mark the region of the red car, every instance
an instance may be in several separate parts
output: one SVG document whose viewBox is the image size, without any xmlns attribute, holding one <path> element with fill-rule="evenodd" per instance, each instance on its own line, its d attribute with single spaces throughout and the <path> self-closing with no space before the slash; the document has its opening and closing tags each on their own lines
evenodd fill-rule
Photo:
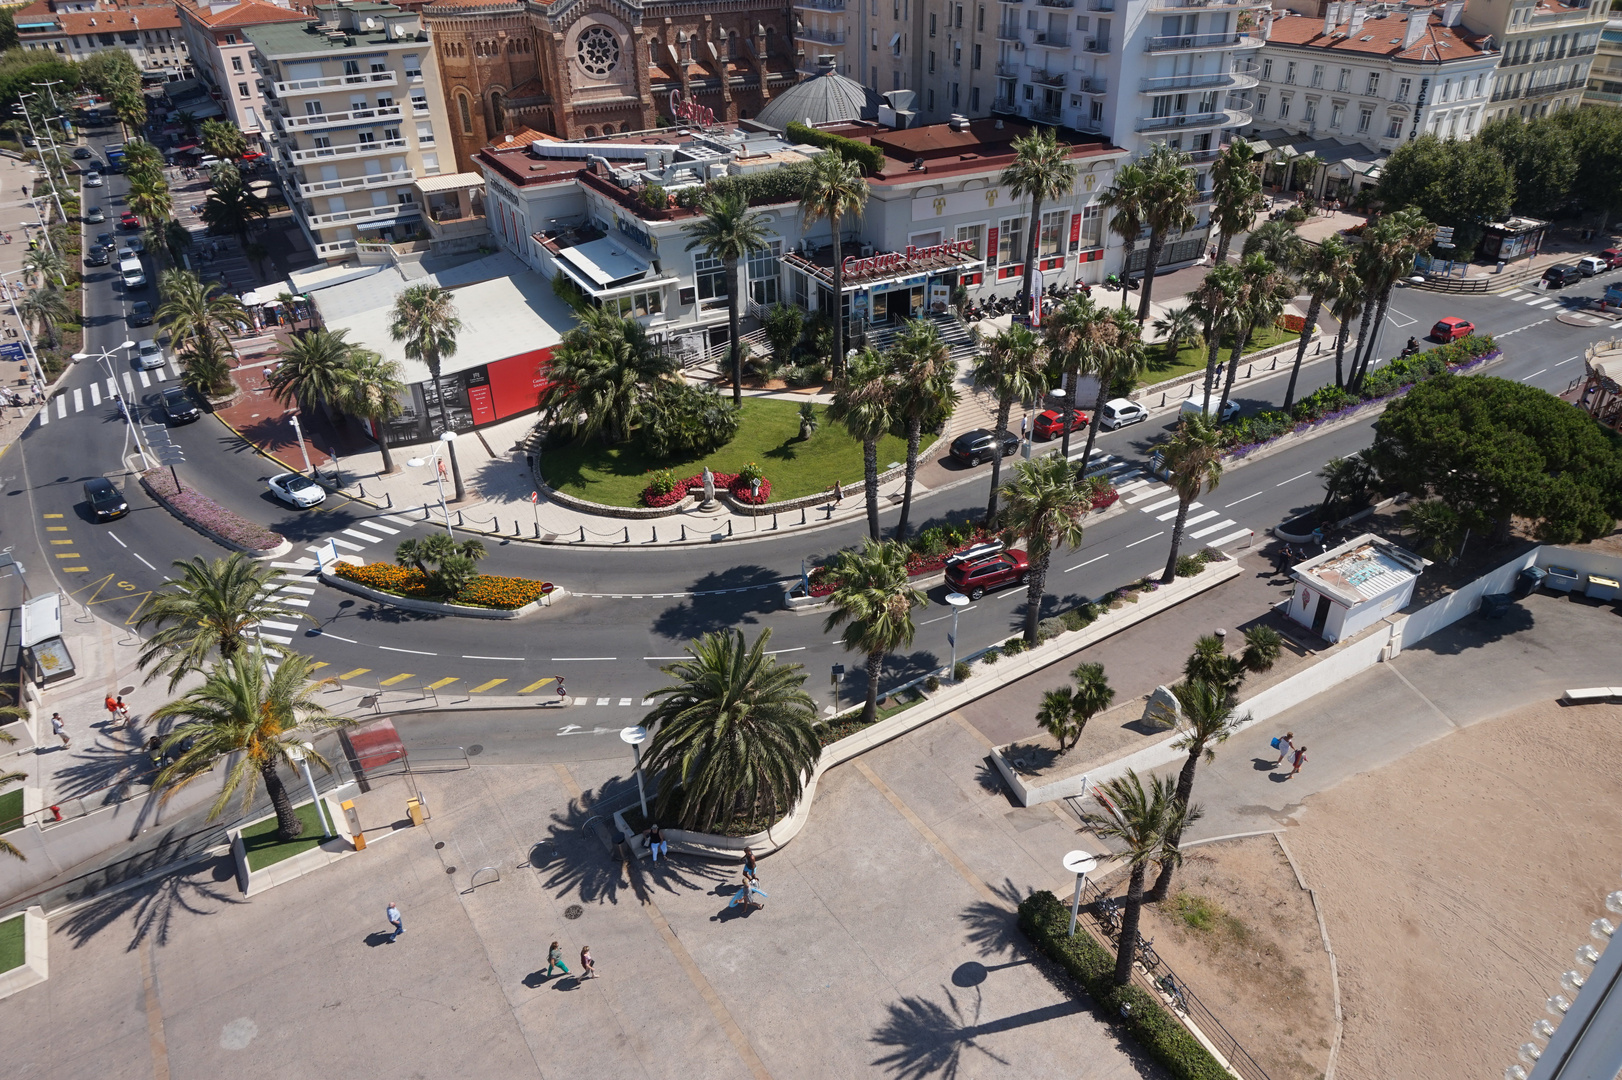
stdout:
<svg viewBox="0 0 1622 1080">
<path fill-rule="evenodd" d="M 1610 248 L 1597 253 L 1597 257 L 1605 261 L 1609 268 L 1614 269 L 1618 267 L 1622 267 L 1622 249 L 1614 248 Z"/>
<path fill-rule="evenodd" d="M 1456 317 L 1444 317 L 1433 326 L 1430 336 L 1435 340 L 1446 343 L 1460 339 L 1474 333 L 1475 328 L 1472 322 Z"/>
<path fill-rule="evenodd" d="M 1029 569 L 1028 559 L 1023 551 L 1011 550 L 978 561 L 947 566 L 946 582 L 953 590 L 967 595 L 972 600 L 977 600 L 989 590 L 995 590 L 1009 585 L 1026 583 Z"/>
<path fill-rule="evenodd" d="M 1063 413 L 1059 410 L 1050 409 L 1043 412 L 1036 418 L 1034 425 L 1034 435 L 1036 439 L 1047 440 L 1060 436 L 1064 430 Z M 1070 430 L 1073 432 L 1086 429 L 1089 424 L 1089 416 L 1083 412 L 1077 410 L 1073 414 Z"/>
<path fill-rule="evenodd" d="M 125 212 L 120 219 L 120 226 L 125 229 L 132 230 L 137 230 L 141 228 L 141 221 L 139 217 L 133 213 L 129 212 Z"/>
</svg>

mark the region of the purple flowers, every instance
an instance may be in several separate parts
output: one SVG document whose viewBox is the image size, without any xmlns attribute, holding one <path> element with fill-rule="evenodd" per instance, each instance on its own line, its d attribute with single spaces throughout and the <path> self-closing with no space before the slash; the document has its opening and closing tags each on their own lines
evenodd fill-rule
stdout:
<svg viewBox="0 0 1622 1080">
<path fill-rule="evenodd" d="M 281 535 L 231 512 L 192 489 L 177 489 L 170 470 L 159 468 L 142 474 L 142 482 L 154 496 L 164 503 L 178 516 L 238 547 L 255 551 L 271 551 L 286 542 Z"/>
</svg>

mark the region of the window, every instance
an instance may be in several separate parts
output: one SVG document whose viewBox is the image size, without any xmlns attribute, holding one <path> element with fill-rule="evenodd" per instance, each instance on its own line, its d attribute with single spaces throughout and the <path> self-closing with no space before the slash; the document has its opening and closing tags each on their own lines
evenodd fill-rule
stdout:
<svg viewBox="0 0 1622 1080">
<path fill-rule="evenodd" d="M 425 90 L 417 89 L 411 90 L 411 100 L 413 111 L 419 114 L 425 114 L 429 112 L 429 104 Z"/>
<path fill-rule="evenodd" d="M 962 47 L 960 42 L 954 42 L 952 51 L 953 55 L 952 60 L 953 66 L 961 66 L 962 56 Z"/>
<path fill-rule="evenodd" d="M 436 142 L 433 129 L 431 122 L 427 121 L 418 121 L 416 124 L 416 131 L 418 143 L 425 146 L 432 145 Z"/>
<path fill-rule="evenodd" d="M 1089 205 L 1083 209 L 1080 233 L 1080 247 L 1084 249 L 1095 249 L 1101 247 L 1102 231 L 1102 219 L 1101 208 L 1097 205 Z"/>
<path fill-rule="evenodd" d="M 1324 65 L 1314 65 L 1311 78 L 1311 86 L 1317 88 L 1321 88 L 1323 83 L 1324 69 Z"/>
<path fill-rule="evenodd" d="M 695 279 L 700 300 L 727 298 L 730 294 L 730 287 L 724 265 L 721 260 L 702 254 L 695 254 L 694 263 Z"/>
<path fill-rule="evenodd" d="M 1449 118 L 1448 131 L 1447 133 L 1449 138 L 1453 138 L 1457 136 L 1459 119 L 1459 115 L 1455 114 Z"/>
<path fill-rule="evenodd" d="M 1038 246 L 1038 259 L 1051 259 L 1064 254 L 1065 228 L 1069 212 L 1063 209 L 1042 214 Z"/>
<path fill-rule="evenodd" d="M 250 96 L 249 85 L 245 82 L 240 82 L 236 84 L 239 97 L 245 99 Z"/>
<path fill-rule="evenodd" d="M 780 298 L 781 248 L 783 243 L 779 240 L 773 240 L 765 247 L 751 252 L 748 258 L 748 277 L 750 298 L 755 303 L 768 306 L 777 303 Z"/>
<path fill-rule="evenodd" d="M 957 227 L 955 239 L 960 243 L 970 244 L 969 255 L 971 259 L 981 259 L 984 255 L 984 224 Z"/>
<path fill-rule="evenodd" d="M 1272 68 L 1273 62 L 1271 58 L 1264 58 L 1262 62 L 1261 75 L 1261 79 L 1267 81 L 1271 81 L 1272 77 Z"/>
<path fill-rule="evenodd" d="M 934 50 L 929 50 L 927 55 L 928 59 L 927 69 L 930 74 L 934 73 L 936 69 L 936 55 Z"/>
<path fill-rule="evenodd" d="M 1268 97 L 1267 92 L 1258 92 L 1255 96 L 1255 115 L 1261 117 L 1265 116 Z"/>
<path fill-rule="evenodd" d="M 961 29 L 963 24 L 963 5 L 958 3 L 955 7 L 953 24 L 955 29 Z"/>
<path fill-rule="evenodd" d="M 1350 69 L 1340 69 L 1337 87 L 1340 92 L 1346 92 L 1349 87 L 1351 74 Z"/>
<path fill-rule="evenodd" d="M 357 133 L 357 142 L 363 144 L 372 144 L 376 142 L 376 137 L 374 132 L 368 130 L 366 131 L 361 131 Z"/>
<path fill-rule="evenodd" d="M 1286 63 L 1285 82 L 1293 85 L 1296 81 L 1295 76 L 1297 63 L 1292 61 Z"/>
<path fill-rule="evenodd" d="M 971 87 L 969 97 L 969 106 L 971 115 L 978 114 L 980 107 L 980 92 L 978 87 Z"/>
<path fill-rule="evenodd" d="M 937 31 L 937 17 L 935 13 L 930 13 L 929 18 L 929 22 L 928 37 L 935 38 Z"/>
<path fill-rule="evenodd" d="M 225 43 L 229 45 L 233 45 L 237 44 L 237 39 L 235 34 L 226 34 Z"/>
<path fill-rule="evenodd" d="M 1357 129 L 1358 133 L 1368 133 L 1372 121 L 1373 111 L 1371 108 L 1364 107 L 1360 111 L 1359 123 Z"/>
<path fill-rule="evenodd" d="M 1450 101 L 1452 97 L 1453 84 L 1451 79 L 1445 79 L 1442 88 L 1441 101 L 1446 102 Z"/>
<path fill-rule="evenodd" d="M 870 31 L 871 36 L 870 41 L 871 50 L 876 51 L 878 48 L 878 31 L 874 29 Z M 876 74 L 875 76 L 875 84 L 876 82 Z"/>
<path fill-rule="evenodd" d="M 386 127 L 383 133 L 383 137 L 386 142 L 398 142 L 402 141 L 400 129 L 396 127 Z"/>
<path fill-rule="evenodd" d="M 472 127 L 469 100 L 466 95 L 458 94 L 457 101 L 462 130 L 464 135 L 472 135 Z"/>
<path fill-rule="evenodd" d="M 1023 92 L 1024 100 L 1029 101 L 1034 101 L 1034 88 L 1029 84 L 1023 85 Z"/>
<path fill-rule="evenodd" d="M 1398 138 L 1400 134 L 1401 118 L 1396 116 L 1389 118 L 1388 125 L 1385 138 L 1389 139 Z"/>
<path fill-rule="evenodd" d="M 1330 124 L 1332 128 L 1339 129 L 1342 125 L 1344 118 L 1345 106 L 1337 103 L 1332 106 L 1332 110 Z"/>
<path fill-rule="evenodd" d="M 1023 263 L 1026 253 L 1023 232 L 1027 220 L 1025 216 L 1002 220 L 998 232 L 998 264 L 1004 266 Z"/>
<path fill-rule="evenodd" d="M 437 153 L 423 153 L 421 157 L 424 172 L 430 174 L 437 174 L 440 170 L 439 162 Z"/>
<path fill-rule="evenodd" d="M 1477 97 L 1482 96 L 1484 89 L 1484 74 L 1477 75 L 1473 96 Z"/>
<path fill-rule="evenodd" d="M 417 79 L 421 78 L 420 62 L 419 56 L 414 54 L 402 56 L 402 61 L 405 74 L 408 79 Z"/>
<path fill-rule="evenodd" d="M 1281 96 L 1279 107 L 1279 120 L 1288 119 L 1290 112 L 1290 105 L 1291 99 L 1287 96 Z"/>
<path fill-rule="evenodd" d="M 1377 95 L 1379 88 L 1379 72 L 1373 72 L 1369 74 L 1365 94 L 1370 96 Z"/>
<path fill-rule="evenodd" d="M 929 89 L 926 93 L 926 110 L 932 112 L 935 110 L 935 93 L 933 89 Z"/>
<path fill-rule="evenodd" d="M 980 5 L 977 10 L 976 27 L 977 31 L 983 32 L 985 28 L 984 24 L 985 20 L 985 5 Z"/>
<path fill-rule="evenodd" d="M 1303 114 L 1303 122 L 1310 126 L 1315 123 L 1317 102 L 1310 99 L 1305 104 Z"/>
<path fill-rule="evenodd" d="M 898 69 L 892 72 L 892 90 L 901 90 L 901 73 Z"/>
<path fill-rule="evenodd" d="M 234 56 L 231 58 L 232 70 L 236 73 L 244 73 L 243 57 L 239 56 Z"/>
<path fill-rule="evenodd" d="M 978 43 L 973 46 L 972 53 L 972 70 L 980 70 L 982 61 L 982 46 Z"/>
<path fill-rule="evenodd" d="M 1408 78 L 1403 78 L 1399 80 L 1396 98 L 1396 102 L 1406 102 L 1409 98 L 1412 84 L 1412 80 Z"/>
<path fill-rule="evenodd" d="M 662 313 L 662 290 L 650 290 L 604 300 L 600 304 L 603 310 L 623 318 L 639 318 Z"/>
<path fill-rule="evenodd" d="M 870 68 L 870 77 L 869 86 L 875 90 L 878 84 L 877 70 L 876 66 Z"/>
</svg>

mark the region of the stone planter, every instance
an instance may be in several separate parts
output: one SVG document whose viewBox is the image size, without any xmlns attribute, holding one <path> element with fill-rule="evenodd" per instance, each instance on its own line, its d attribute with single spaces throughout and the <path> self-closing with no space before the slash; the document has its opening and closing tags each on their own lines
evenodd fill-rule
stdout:
<svg viewBox="0 0 1622 1080">
<path fill-rule="evenodd" d="M 499 609 L 437 602 L 404 597 L 372 588 L 331 573 L 331 561 L 322 564 L 318 576 L 326 584 L 382 604 L 416 612 L 495 620 L 512 620 L 524 617 L 544 606 L 550 606 L 553 597 L 563 595 L 563 590 L 555 586 L 551 594 L 516 609 Z M 340 559 L 354 565 L 362 565 L 353 556 L 347 556 Z"/>
<path fill-rule="evenodd" d="M 48 926 L 41 906 L 32 906 L 16 917 L 24 919 L 24 962 L 19 966 L 0 973 L 0 999 L 4 998 L 45 981 L 48 977 Z"/>
<path fill-rule="evenodd" d="M 199 523 L 179 510 L 142 476 L 141 484 L 151 497 L 179 520 L 229 550 L 245 553 L 256 559 L 269 559 L 278 557 L 291 551 L 292 546 L 284 537 L 279 544 L 271 548 L 265 549 L 254 548 L 231 540 Z"/>
<path fill-rule="evenodd" d="M 324 795 L 325 808 L 336 831 L 333 838 L 321 842 L 317 846 L 256 871 L 249 870 L 242 833 L 245 828 L 275 817 L 273 812 L 229 831 L 231 853 L 236 866 L 238 884 L 245 897 L 251 897 L 283 883 L 296 879 L 348 856 L 356 850 L 338 803 L 358 790 L 352 782 Z"/>
</svg>

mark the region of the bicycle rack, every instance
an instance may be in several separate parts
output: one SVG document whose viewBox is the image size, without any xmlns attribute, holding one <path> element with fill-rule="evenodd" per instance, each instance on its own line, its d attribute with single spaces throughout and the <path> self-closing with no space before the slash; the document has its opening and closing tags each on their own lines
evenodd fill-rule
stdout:
<svg viewBox="0 0 1622 1080">
<path fill-rule="evenodd" d="M 470 880 L 470 887 L 464 891 L 463 896 L 471 893 L 482 884 L 488 884 L 500 881 L 499 869 L 495 866 L 485 866 L 475 871 Z M 479 881 L 479 875 L 489 873 L 495 875 L 487 881 Z"/>
</svg>

